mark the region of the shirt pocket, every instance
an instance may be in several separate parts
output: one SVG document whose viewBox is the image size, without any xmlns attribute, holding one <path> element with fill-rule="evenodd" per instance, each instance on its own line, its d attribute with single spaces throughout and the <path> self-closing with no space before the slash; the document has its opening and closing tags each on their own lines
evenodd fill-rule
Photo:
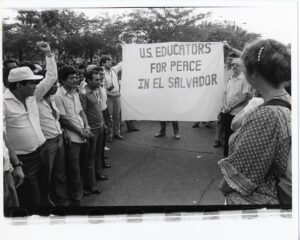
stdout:
<svg viewBox="0 0 300 240">
<path fill-rule="evenodd" d="M 74 111 L 74 108 L 72 100 L 67 98 L 64 98 L 64 104 L 65 110 L 67 115 L 71 114 L 72 116 L 75 112 Z"/>
</svg>

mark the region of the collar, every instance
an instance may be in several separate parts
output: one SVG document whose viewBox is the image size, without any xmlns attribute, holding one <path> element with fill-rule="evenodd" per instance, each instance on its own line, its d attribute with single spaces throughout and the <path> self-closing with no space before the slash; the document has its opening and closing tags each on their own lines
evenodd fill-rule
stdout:
<svg viewBox="0 0 300 240">
<path fill-rule="evenodd" d="M 231 79 L 234 81 L 238 80 L 243 79 L 243 74 L 241 71 L 240 73 L 237 77 L 233 77 L 233 75 L 231 75 Z"/>
<path fill-rule="evenodd" d="M 68 91 L 63 87 L 65 86 L 61 86 L 61 90 L 64 95 L 67 95 L 74 94 L 74 92 L 77 92 L 73 89 L 72 89 L 70 94 Z"/>
<path fill-rule="evenodd" d="M 7 89 L 4 93 L 3 97 L 5 98 L 3 99 L 8 99 L 6 100 L 11 99 L 17 101 L 19 103 L 24 104 L 20 102 L 10 90 L 11 89 Z M 27 101 L 28 97 L 27 99 L 24 101 Z"/>
<path fill-rule="evenodd" d="M 85 87 L 85 89 L 87 94 L 93 93 L 93 89 L 92 91 L 88 86 L 87 84 Z"/>
<path fill-rule="evenodd" d="M 4 99 L 16 99 L 16 98 L 12 92 L 11 93 L 10 89 L 6 89 L 6 92 L 5 90 L 3 97 L 4 95 Z"/>
</svg>

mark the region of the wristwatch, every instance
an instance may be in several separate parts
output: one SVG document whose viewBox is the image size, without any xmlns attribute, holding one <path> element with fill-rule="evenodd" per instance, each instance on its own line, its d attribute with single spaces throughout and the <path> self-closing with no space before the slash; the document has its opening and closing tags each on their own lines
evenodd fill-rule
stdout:
<svg viewBox="0 0 300 240">
<path fill-rule="evenodd" d="M 17 164 L 13 164 L 11 165 L 15 168 L 19 166 L 22 167 L 23 165 L 23 164 L 20 160 Z"/>
</svg>

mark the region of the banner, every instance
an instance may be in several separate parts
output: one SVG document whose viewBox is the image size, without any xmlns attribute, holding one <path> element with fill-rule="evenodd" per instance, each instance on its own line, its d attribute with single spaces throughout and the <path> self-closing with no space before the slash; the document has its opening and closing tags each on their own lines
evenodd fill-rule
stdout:
<svg viewBox="0 0 300 240">
<path fill-rule="evenodd" d="M 222 106 L 222 100 L 224 89 L 224 61 L 223 44 L 219 42 L 170 42 L 166 43 L 144 44 L 131 44 L 123 46 L 123 52 L 121 90 L 121 100 L 122 120 L 150 120 L 173 121 L 211 121 L 216 120 Z"/>
</svg>

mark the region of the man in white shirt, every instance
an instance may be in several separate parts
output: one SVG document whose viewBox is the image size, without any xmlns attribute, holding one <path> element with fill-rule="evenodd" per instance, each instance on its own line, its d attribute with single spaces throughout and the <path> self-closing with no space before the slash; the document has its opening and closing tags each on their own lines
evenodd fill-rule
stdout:
<svg viewBox="0 0 300 240">
<path fill-rule="evenodd" d="M 31 207 L 48 206 L 48 180 L 43 172 L 47 168 L 48 162 L 48 151 L 44 146 L 46 140 L 40 126 L 40 121 L 37 103 L 52 86 L 55 82 L 57 78 L 55 60 L 54 56 L 49 45 L 43 42 L 36 44 L 40 51 L 44 52 L 46 56 L 46 62 L 48 73 L 45 79 L 37 85 L 37 81 L 45 78 L 40 75 L 34 75 L 32 71 L 27 67 L 19 67 L 11 70 L 8 77 L 8 88 L 4 94 L 3 110 L 4 118 L 4 124 L 6 128 L 8 138 L 12 144 L 19 159 L 23 164 L 23 170 L 26 177 L 23 185 L 17 189 L 19 201 L 21 207 Z"/>
<path fill-rule="evenodd" d="M 81 204 L 83 193 L 80 171 L 80 154 L 83 144 L 92 136 L 86 115 L 82 108 L 79 96 L 75 89 L 77 88 L 77 72 L 72 66 L 64 66 L 59 69 L 59 79 L 61 86 L 58 90 L 55 96 L 55 102 L 60 114 L 60 120 L 65 130 L 71 138 L 71 142 L 67 145 L 66 150 L 67 156 L 66 160 L 69 198 L 72 206 L 80 206 Z"/>
<path fill-rule="evenodd" d="M 223 107 L 221 113 L 221 120 L 224 125 L 224 138 L 225 142 L 224 149 L 224 156 L 227 157 L 228 155 L 228 141 L 230 136 L 233 132 L 231 128 L 231 123 L 235 115 L 236 115 L 248 104 L 250 90 L 250 86 L 247 82 L 245 77 L 241 70 L 241 60 L 238 58 L 233 58 L 231 62 L 232 72 L 233 74 L 229 78 L 227 82 L 225 91 L 224 96 L 224 102 Z"/>
<path fill-rule="evenodd" d="M 107 103 L 108 109 L 112 117 L 113 122 L 113 126 L 109 128 L 109 132 L 108 141 L 111 141 L 113 137 L 117 139 L 124 140 L 124 138 L 121 134 L 120 130 L 121 122 L 120 116 L 121 116 L 120 90 L 117 73 L 122 69 L 122 64 L 120 63 L 113 67 L 110 65 L 112 65 L 112 61 L 111 57 L 107 56 L 102 56 L 100 60 L 100 66 L 104 66 L 104 72 L 105 76 L 103 85 L 106 90 L 107 94 Z"/>
<path fill-rule="evenodd" d="M 48 171 L 44 174 L 48 174 L 49 182 L 49 190 L 51 198 L 50 198 L 56 206 L 68 206 L 69 204 L 68 196 L 67 191 L 67 185 L 65 151 L 64 143 L 63 138 L 63 132 L 60 125 L 59 121 L 60 115 L 54 99 L 54 95 L 57 91 L 57 84 L 56 82 L 38 103 L 39 112 L 40 116 L 40 120 L 41 128 L 43 132 L 46 139 L 46 146 L 49 152 L 49 160 Z M 65 131 L 65 138 L 69 137 Z"/>
</svg>

